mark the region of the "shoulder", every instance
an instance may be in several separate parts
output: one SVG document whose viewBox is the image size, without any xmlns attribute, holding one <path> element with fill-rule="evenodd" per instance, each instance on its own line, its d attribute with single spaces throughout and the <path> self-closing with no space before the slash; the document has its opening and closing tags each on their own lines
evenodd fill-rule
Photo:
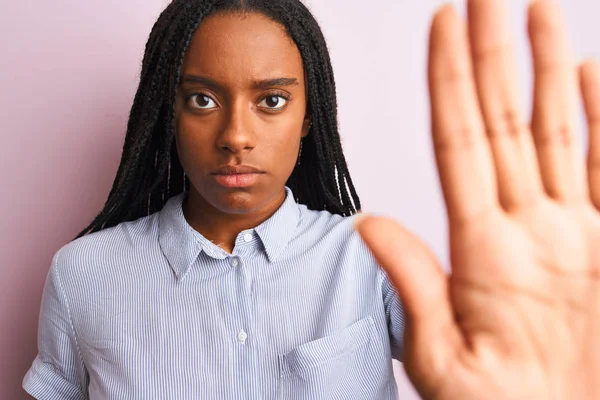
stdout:
<svg viewBox="0 0 600 400">
<path fill-rule="evenodd" d="M 313 244 L 322 246 L 345 255 L 359 256 L 370 262 L 374 262 L 370 252 L 362 239 L 358 233 L 354 228 L 354 224 L 358 215 L 348 216 L 343 216 L 325 211 L 316 211 L 307 209 L 304 205 L 300 205 L 300 220 L 297 235 L 303 242 L 309 242 Z"/>
<path fill-rule="evenodd" d="M 91 271 L 101 269 L 108 272 L 130 256 L 147 250 L 151 245 L 156 244 L 158 232 L 158 212 L 149 216 L 132 221 L 124 222 L 112 227 L 80 237 L 62 246 L 54 255 L 52 266 L 61 277 L 70 277 L 88 275 Z"/>
<path fill-rule="evenodd" d="M 302 260 L 305 269 L 311 275 L 311 279 L 320 276 L 343 280 L 345 287 L 350 288 L 354 285 L 366 285 L 377 293 L 381 288 L 383 277 L 382 270 L 373 255 L 360 235 L 354 227 L 358 215 L 350 216 L 341 216 L 325 211 L 314 211 L 302 209 L 300 222 L 297 231 L 286 252 L 286 259 Z"/>
<path fill-rule="evenodd" d="M 355 236 L 354 224 L 358 215 L 348 216 L 337 215 L 325 210 L 321 211 L 312 210 L 308 209 L 305 205 L 299 204 L 300 217 L 298 229 L 299 234 L 312 234 L 316 236 L 336 235 L 347 236 Z"/>
</svg>

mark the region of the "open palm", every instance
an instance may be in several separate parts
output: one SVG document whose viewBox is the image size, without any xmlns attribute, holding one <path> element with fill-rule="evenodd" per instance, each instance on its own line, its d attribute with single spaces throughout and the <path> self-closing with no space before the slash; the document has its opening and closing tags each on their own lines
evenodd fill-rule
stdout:
<svg viewBox="0 0 600 400">
<path fill-rule="evenodd" d="M 449 5 L 441 8 L 433 19 L 430 40 L 429 73 L 433 141 L 449 219 L 452 274 L 446 277 L 429 249 L 413 235 L 392 221 L 370 217 L 360 219 L 358 230 L 396 286 L 405 307 L 408 320 L 404 351 L 407 373 L 422 397 L 440 399 L 600 399 L 600 188 L 600 68 L 591 61 L 576 68 L 571 61 L 558 6 L 548 0 L 537 0 L 529 5 L 529 29 L 535 77 L 532 123 L 526 123 L 520 107 L 505 6 L 501 0 L 469 0 L 467 27 Z M 590 145 L 587 167 L 574 134 L 574 124 L 580 92 L 583 97 L 588 119 Z"/>
</svg>

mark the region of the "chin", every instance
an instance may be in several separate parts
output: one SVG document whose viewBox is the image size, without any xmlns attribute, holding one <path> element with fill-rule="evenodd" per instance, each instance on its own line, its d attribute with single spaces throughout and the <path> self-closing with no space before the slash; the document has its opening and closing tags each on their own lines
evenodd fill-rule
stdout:
<svg viewBox="0 0 600 400">
<path fill-rule="evenodd" d="M 260 208 L 264 205 L 265 201 L 261 201 L 260 196 L 254 195 L 249 191 L 245 189 L 230 189 L 220 195 L 211 202 L 214 207 L 225 213 L 232 214 L 245 214 L 250 213 Z"/>
</svg>

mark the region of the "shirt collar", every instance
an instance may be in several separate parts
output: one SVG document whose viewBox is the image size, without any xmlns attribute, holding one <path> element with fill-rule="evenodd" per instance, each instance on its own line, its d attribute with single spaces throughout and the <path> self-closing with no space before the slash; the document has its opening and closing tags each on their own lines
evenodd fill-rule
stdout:
<svg viewBox="0 0 600 400">
<path fill-rule="evenodd" d="M 276 212 L 268 219 L 255 228 L 255 230 L 262 242 L 270 262 L 274 262 L 284 251 L 295 233 L 300 221 L 300 209 L 294 198 L 292 191 L 286 186 L 286 197 L 284 202 Z"/>
<path fill-rule="evenodd" d="M 191 227 L 185 218 L 182 206 L 189 193 L 186 191 L 170 198 L 160 212 L 158 218 L 158 240 L 161 250 L 167 259 L 178 280 L 184 276 L 202 251 L 214 258 L 224 258 L 228 255 L 223 251 L 215 251 L 215 246 L 198 232 Z M 283 253 L 294 234 L 300 221 L 300 210 L 290 189 L 286 187 L 286 198 L 278 210 L 268 219 L 253 229 L 261 240 L 269 261 L 273 262 Z"/>
</svg>

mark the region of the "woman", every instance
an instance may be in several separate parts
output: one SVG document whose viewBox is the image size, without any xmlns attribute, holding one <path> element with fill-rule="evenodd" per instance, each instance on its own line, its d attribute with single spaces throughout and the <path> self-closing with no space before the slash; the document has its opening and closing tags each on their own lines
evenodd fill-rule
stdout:
<svg viewBox="0 0 600 400">
<path fill-rule="evenodd" d="M 296 0 L 176 0 L 159 16 L 146 47 L 139 88 L 132 108 L 120 168 L 104 209 L 76 240 L 56 252 L 45 289 L 40 320 L 39 354 L 23 383 L 34 398 L 393 399 L 397 396 L 391 365 L 392 357 L 406 361 L 411 379 L 423 397 L 445 399 L 594 397 L 599 394 L 600 355 L 593 344 L 599 333 L 598 253 L 589 242 L 600 233 L 598 182 L 591 167 L 589 190 L 576 156 L 552 135 L 568 136 L 573 84 L 555 6 L 542 0 L 530 5 L 533 52 L 538 75 L 532 132 L 521 126 L 506 43 L 506 19 L 501 0 L 469 1 L 470 57 L 460 21 L 448 6 L 435 15 L 431 36 L 430 79 L 434 143 L 450 221 L 453 275 L 447 282 L 429 251 L 410 234 L 385 220 L 363 219 L 357 225 L 376 260 L 352 227 L 360 204 L 346 166 L 337 130 L 335 88 L 329 57 L 320 29 L 306 8 Z M 582 70 L 588 116 L 600 115 L 598 67 L 589 63 Z"/>
<path fill-rule="evenodd" d="M 150 36 L 144 58 L 139 89 L 134 100 L 121 164 L 104 210 L 78 238 L 57 253 L 49 279 L 42 320 L 40 354 L 24 385 L 35 397 L 67 392 L 75 397 L 108 398 L 240 398 L 345 397 L 349 392 L 368 399 L 397 397 L 390 356 L 400 354 L 403 318 L 399 300 L 355 232 L 350 218 L 360 206 L 342 152 L 337 128 L 335 85 L 325 42 L 317 23 L 300 1 L 173 1 L 161 15 Z M 51 389 L 40 383 L 49 380 L 57 382 Z M 390 344 L 388 323 L 394 339 Z"/>
</svg>

